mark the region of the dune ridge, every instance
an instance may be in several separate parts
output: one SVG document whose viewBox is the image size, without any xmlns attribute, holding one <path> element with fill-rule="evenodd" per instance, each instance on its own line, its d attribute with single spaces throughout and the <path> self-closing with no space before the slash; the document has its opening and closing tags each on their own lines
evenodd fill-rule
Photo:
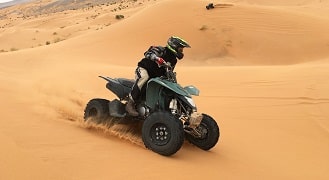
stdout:
<svg viewBox="0 0 329 180">
<path fill-rule="evenodd" d="M 164 40 L 169 36 L 173 34 L 180 35 L 189 40 L 193 47 L 192 49 L 188 50 L 187 57 L 197 64 L 202 65 L 204 61 L 214 60 L 210 63 L 225 64 L 253 64 L 268 65 L 293 64 L 327 58 L 327 54 L 329 46 L 328 26 L 323 26 L 329 19 L 317 18 L 301 11 L 296 12 L 287 8 L 283 8 L 274 6 L 245 4 L 232 4 L 226 8 L 216 8 L 210 11 L 205 10 L 203 1 L 196 1 L 193 3 L 182 1 L 174 3 L 170 1 L 158 2 L 153 6 L 146 6 L 141 13 L 137 13 L 123 21 L 108 26 L 104 25 L 98 31 L 87 30 L 86 23 L 90 23 L 90 21 L 75 24 L 71 23 L 70 27 L 65 27 L 61 30 L 56 23 L 43 23 L 44 27 L 49 29 L 58 28 L 53 32 L 46 32 L 49 34 L 54 33 L 54 40 L 66 45 L 60 45 L 64 49 L 69 49 L 84 56 L 90 56 L 88 51 L 93 52 L 92 56 L 98 61 L 106 62 L 108 58 L 108 54 L 113 54 L 120 58 L 121 51 L 117 47 L 127 47 L 129 51 L 128 55 L 121 59 L 118 59 L 116 64 L 121 65 L 132 65 L 131 62 L 135 62 L 136 58 L 140 58 L 142 53 L 149 44 L 153 43 L 164 44 Z M 165 28 L 167 33 L 153 33 L 162 27 L 157 28 L 153 27 L 153 23 L 148 23 L 153 21 L 151 14 L 157 14 L 158 18 L 167 23 L 173 22 L 173 25 Z M 165 12 L 176 7 L 180 13 L 173 19 Z M 61 32 L 69 28 L 76 33 L 69 35 L 60 36 Z M 107 13 L 101 17 L 94 19 L 94 23 L 103 19 L 108 18 L 111 13 Z M 76 40 L 68 41 L 64 41 L 67 37 L 72 38 L 82 33 L 87 34 L 76 38 Z M 73 15 L 78 21 L 86 21 L 83 19 L 79 20 L 78 17 L 83 15 L 78 12 Z M 24 33 L 36 34 L 32 30 L 30 32 L 25 30 Z M 196 21 L 188 21 L 192 15 Z M 14 31 L 15 37 L 21 32 Z M 121 38 L 124 34 L 126 38 L 125 42 Z M 118 34 L 115 36 L 108 35 L 113 33 Z M 29 37 L 32 35 L 27 35 L 21 34 L 25 37 Z M 114 14 L 112 14 L 112 19 L 108 24 L 114 19 Z M 64 22 L 67 21 L 63 13 Z M 305 53 L 299 53 L 302 51 L 308 51 Z M 146 38 L 141 35 L 147 34 Z M 302 6 L 299 10 L 304 10 Z M 123 9 L 121 13 L 126 13 Z M 80 48 L 76 50 L 78 44 Z M 40 23 L 39 19 L 36 23 Z M 96 28 L 100 28 L 99 24 Z M 80 29 L 84 26 L 84 30 Z"/>
</svg>

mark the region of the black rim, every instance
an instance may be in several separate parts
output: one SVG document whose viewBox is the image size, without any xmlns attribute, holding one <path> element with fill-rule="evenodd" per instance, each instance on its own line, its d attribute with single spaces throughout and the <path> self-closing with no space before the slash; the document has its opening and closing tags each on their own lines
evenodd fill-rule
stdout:
<svg viewBox="0 0 329 180">
<path fill-rule="evenodd" d="M 165 145 L 170 141 L 171 135 L 170 130 L 166 125 L 161 123 L 157 123 L 152 126 L 150 134 L 152 136 L 150 136 L 155 145 L 161 146 Z"/>
<path fill-rule="evenodd" d="M 201 135 L 200 139 L 206 139 L 208 136 L 208 128 L 206 124 L 202 123 L 196 128 L 197 130 L 197 131 L 201 133 Z"/>
</svg>

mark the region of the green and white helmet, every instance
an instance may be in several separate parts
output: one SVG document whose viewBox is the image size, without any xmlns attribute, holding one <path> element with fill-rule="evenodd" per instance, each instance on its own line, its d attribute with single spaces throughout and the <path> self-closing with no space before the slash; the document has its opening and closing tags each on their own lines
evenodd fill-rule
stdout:
<svg viewBox="0 0 329 180">
<path fill-rule="evenodd" d="M 186 41 L 179 37 L 175 36 L 172 36 L 168 39 L 167 44 L 168 49 L 169 49 L 175 54 L 178 59 L 182 59 L 184 56 L 182 49 L 183 48 L 187 47 L 188 48 L 192 47 L 186 42 Z M 180 49 L 182 50 L 179 50 Z"/>
</svg>

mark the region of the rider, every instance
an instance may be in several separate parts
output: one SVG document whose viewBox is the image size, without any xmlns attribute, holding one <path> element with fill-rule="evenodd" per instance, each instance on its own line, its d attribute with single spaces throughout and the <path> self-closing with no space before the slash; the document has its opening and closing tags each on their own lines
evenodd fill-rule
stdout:
<svg viewBox="0 0 329 180">
<path fill-rule="evenodd" d="M 126 111 L 132 116 L 137 116 L 140 114 L 136 110 L 135 106 L 135 102 L 140 98 L 141 93 L 145 93 L 145 85 L 147 81 L 151 78 L 157 77 L 164 76 L 166 72 L 163 65 L 168 62 L 169 62 L 173 69 L 177 62 L 177 57 L 179 60 L 184 57 L 183 50 L 184 47 L 190 48 L 190 45 L 186 41 L 179 37 L 175 36 L 172 36 L 168 39 L 166 47 L 158 46 L 151 46 L 144 54 L 145 57 L 138 63 L 138 67 L 135 71 L 135 83 L 133 86 L 132 90 L 129 94 L 129 98 L 128 102 L 126 106 Z"/>
</svg>

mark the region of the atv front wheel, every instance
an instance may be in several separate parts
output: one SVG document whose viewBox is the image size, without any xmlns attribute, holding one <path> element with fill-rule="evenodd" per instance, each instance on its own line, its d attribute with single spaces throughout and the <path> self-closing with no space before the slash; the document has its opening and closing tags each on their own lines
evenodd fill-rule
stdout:
<svg viewBox="0 0 329 180">
<path fill-rule="evenodd" d="M 101 99 L 97 98 L 98 99 L 93 99 L 89 101 L 84 111 L 84 119 L 85 121 L 90 120 L 96 123 L 100 123 L 102 122 L 109 117 L 109 103 L 110 101 L 105 99 Z"/>
<path fill-rule="evenodd" d="M 211 117 L 209 115 L 203 114 L 203 119 L 202 119 L 200 124 L 196 129 L 201 135 L 201 137 L 196 137 L 188 133 L 186 133 L 186 138 L 188 141 L 201 149 L 206 150 L 208 150 L 215 146 L 217 143 L 220 135 L 219 128 L 215 120 Z"/>
<path fill-rule="evenodd" d="M 150 149 L 155 152 L 162 155 L 167 156 L 173 155 L 175 153 L 180 149 L 184 141 L 184 132 L 182 122 L 177 118 L 176 118 L 169 113 L 165 112 L 155 112 L 148 117 L 144 122 L 142 129 L 142 138 L 146 148 Z"/>
</svg>

